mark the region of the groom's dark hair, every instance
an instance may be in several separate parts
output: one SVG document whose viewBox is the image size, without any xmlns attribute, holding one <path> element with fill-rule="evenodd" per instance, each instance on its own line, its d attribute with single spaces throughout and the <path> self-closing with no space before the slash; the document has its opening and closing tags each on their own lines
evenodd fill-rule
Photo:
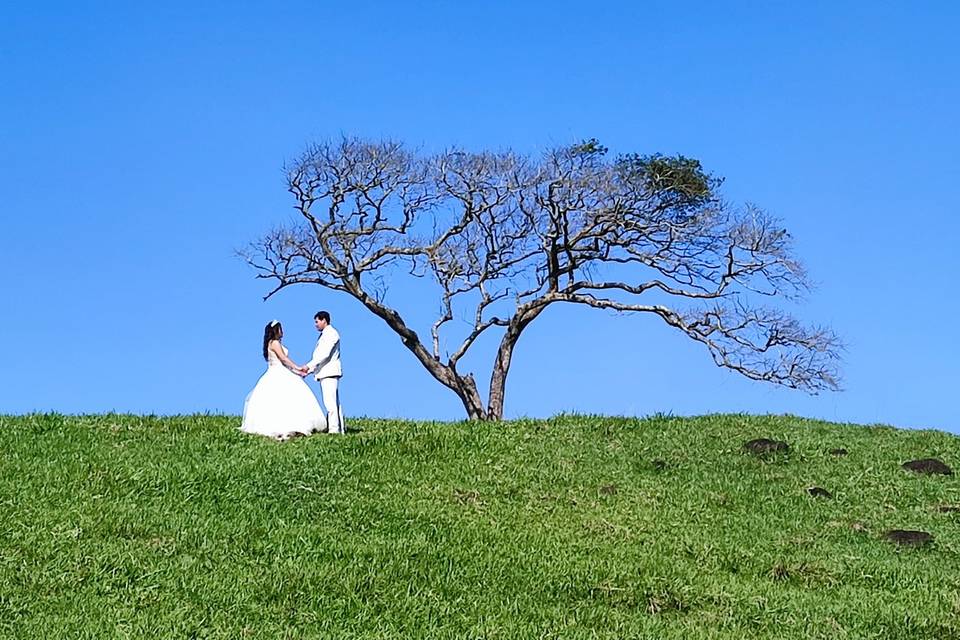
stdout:
<svg viewBox="0 0 960 640">
<path fill-rule="evenodd" d="M 314 318 L 318 320 L 322 320 L 328 324 L 330 324 L 330 319 L 331 321 L 330 314 L 326 311 L 319 311 L 315 314 Z"/>
</svg>

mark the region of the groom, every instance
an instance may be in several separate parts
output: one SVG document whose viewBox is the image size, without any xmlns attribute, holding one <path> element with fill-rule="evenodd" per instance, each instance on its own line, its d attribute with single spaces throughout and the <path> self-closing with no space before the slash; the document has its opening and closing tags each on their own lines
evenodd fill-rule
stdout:
<svg viewBox="0 0 960 640">
<path fill-rule="evenodd" d="M 320 333 L 312 358 L 303 368 L 304 375 L 316 372 L 315 378 L 320 384 L 324 408 L 327 413 L 327 421 L 328 433 L 335 433 L 342 434 L 344 429 L 342 411 L 339 400 L 338 389 L 339 381 L 342 374 L 340 358 L 340 336 L 336 329 L 330 325 L 330 314 L 326 311 L 319 311 L 314 315 L 315 327 Z"/>
</svg>

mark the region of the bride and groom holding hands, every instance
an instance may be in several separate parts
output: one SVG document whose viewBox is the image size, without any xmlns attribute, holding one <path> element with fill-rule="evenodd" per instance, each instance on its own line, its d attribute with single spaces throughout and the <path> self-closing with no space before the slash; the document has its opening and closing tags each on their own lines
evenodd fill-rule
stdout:
<svg viewBox="0 0 960 640">
<path fill-rule="evenodd" d="M 282 343 L 283 331 L 281 323 L 275 319 L 264 327 L 263 356 L 269 365 L 245 401 L 241 428 L 243 432 L 268 436 L 283 441 L 291 437 L 325 431 L 332 434 L 344 434 L 343 418 L 338 393 L 339 381 L 342 375 L 339 332 L 330 324 L 330 313 L 320 310 L 314 317 L 314 324 L 320 335 L 310 361 L 302 366 L 290 359 L 288 350 Z M 321 408 L 314 394 L 303 379 L 312 372 L 320 385 L 325 413 Z"/>
</svg>

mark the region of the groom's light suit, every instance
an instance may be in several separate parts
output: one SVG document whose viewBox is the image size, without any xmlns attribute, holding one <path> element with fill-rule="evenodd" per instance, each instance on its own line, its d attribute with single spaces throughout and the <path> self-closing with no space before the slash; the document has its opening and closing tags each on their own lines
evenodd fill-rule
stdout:
<svg viewBox="0 0 960 640">
<path fill-rule="evenodd" d="M 335 328 L 329 325 L 321 332 L 311 359 L 307 364 L 308 371 L 315 374 L 315 379 L 320 383 L 324 408 L 327 413 L 327 419 L 328 433 L 341 433 L 343 429 L 343 417 L 338 392 L 338 385 L 342 372 L 340 357 L 340 336 Z"/>
</svg>

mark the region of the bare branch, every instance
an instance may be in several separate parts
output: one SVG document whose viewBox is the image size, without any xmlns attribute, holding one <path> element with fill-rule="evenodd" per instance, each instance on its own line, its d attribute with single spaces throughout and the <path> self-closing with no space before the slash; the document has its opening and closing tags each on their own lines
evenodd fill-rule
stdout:
<svg viewBox="0 0 960 640">
<path fill-rule="evenodd" d="M 748 308 L 738 304 L 727 307 L 717 306 L 705 311 L 689 311 L 681 313 L 664 306 L 627 303 L 586 294 L 561 294 L 550 295 L 550 301 L 570 302 L 613 311 L 652 313 L 693 339 L 706 345 L 717 365 L 737 372 L 748 378 L 812 392 L 840 389 L 839 372 L 836 366 L 842 346 L 837 336 L 828 330 L 821 328 L 805 329 L 794 319 L 776 310 Z"/>
</svg>

